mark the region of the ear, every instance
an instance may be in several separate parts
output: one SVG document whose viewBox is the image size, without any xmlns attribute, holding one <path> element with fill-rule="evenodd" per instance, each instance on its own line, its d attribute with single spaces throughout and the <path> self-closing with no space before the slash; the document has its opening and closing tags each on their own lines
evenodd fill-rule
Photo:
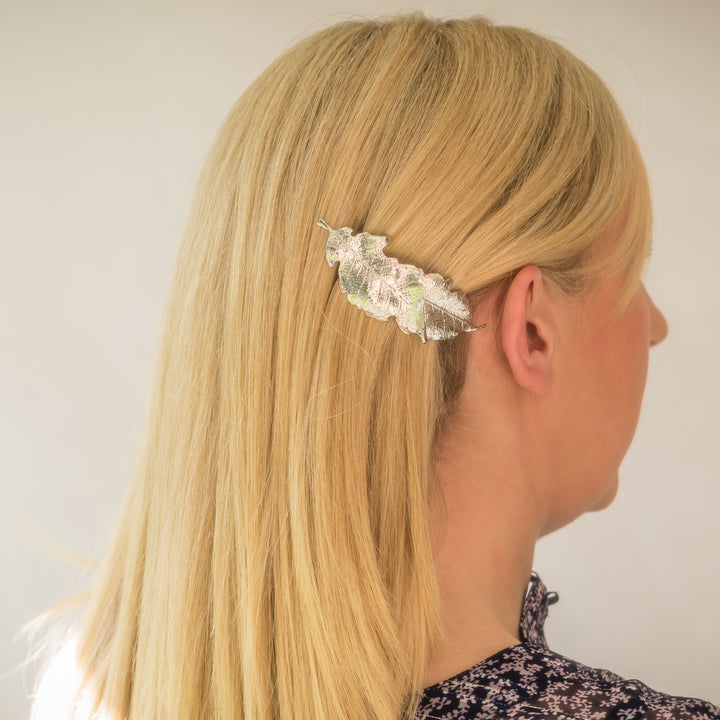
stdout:
<svg viewBox="0 0 720 720">
<path fill-rule="evenodd" d="M 507 292 L 501 316 L 501 340 L 503 349 L 513 376 L 517 384 L 531 393 L 541 396 L 547 396 L 552 388 L 554 364 L 553 360 L 556 347 L 559 316 L 559 305 L 543 278 L 542 273 L 537 266 L 529 265 L 522 268 L 515 276 Z"/>
</svg>

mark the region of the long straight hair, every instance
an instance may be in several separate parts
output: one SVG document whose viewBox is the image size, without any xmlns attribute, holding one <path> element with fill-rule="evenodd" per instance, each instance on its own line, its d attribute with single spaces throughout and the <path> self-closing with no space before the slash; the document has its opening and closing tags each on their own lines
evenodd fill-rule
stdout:
<svg viewBox="0 0 720 720">
<path fill-rule="evenodd" d="M 115 540 L 98 576 L 80 631 L 78 656 L 86 690 L 110 718 L 394 719 L 414 713 L 427 661 L 440 632 L 437 589 L 427 518 L 428 491 L 433 482 L 433 447 L 463 383 L 465 340 L 423 343 L 390 322 L 374 320 L 347 303 L 324 256 L 326 234 L 315 221 L 389 236 L 388 254 L 450 279 L 475 302 L 526 264 L 535 263 L 560 292 L 578 293 L 602 273 L 623 270 L 627 281 L 619 306 L 629 298 L 641 274 L 650 236 L 649 196 L 642 161 L 618 106 L 596 74 L 561 46 L 521 28 L 495 26 L 482 18 L 442 21 L 414 15 L 338 24 L 299 43 L 266 69 L 234 106 L 217 139 L 201 178 L 171 283 L 145 438 Z M 612 252 L 595 263 L 588 250 L 625 208 L 629 218 Z"/>
</svg>

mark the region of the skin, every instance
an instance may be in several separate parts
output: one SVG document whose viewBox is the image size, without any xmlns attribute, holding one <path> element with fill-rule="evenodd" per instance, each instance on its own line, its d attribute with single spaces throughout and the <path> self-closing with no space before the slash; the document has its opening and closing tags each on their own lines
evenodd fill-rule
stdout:
<svg viewBox="0 0 720 720">
<path fill-rule="evenodd" d="M 616 318 L 610 316 L 621 286 L 618 277 L 605 277 L 579 298 L 568 299 L 550 288 L 537 266 L 525 266 L 515 276 L 498 319 L 500 343 L 493 332 L 481 331 L 470 334 L 465 382 L 452 421 L 439 443 L 435 469 L 438 484 L 429 506 L 444 635 L 424 675 L 426 686 L 455 675 L 507 646 L 519 643 L 518 627 L 523 599 L 531 571 L 535 542 L 541 536 L 567 524 L 584 512 L 607 507 L 617 493 L 619 465 L 629 446 L 637 424 L 647 372 L 649 349 L 667 336 L 667 322 L 640 284 L 628 308 Z M 472 320 L 478 325 L 489 318 L 492 299 L 475 309 Z"/>
</svg>

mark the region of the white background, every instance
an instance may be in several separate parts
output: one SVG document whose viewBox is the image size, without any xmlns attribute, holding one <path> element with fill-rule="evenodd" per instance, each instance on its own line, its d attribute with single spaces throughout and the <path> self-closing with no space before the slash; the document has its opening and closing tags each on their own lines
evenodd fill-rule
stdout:
<svg viewBox="0 0 720 720">
<path fill-rule="evenodd" d="M 98 559 L 108 544 L 135 452 L 144 416 L 160 315 L 191 194 L 212 139 L 233 102 L 256 74 L 295 40 L 345 17 L 418 9 L 437 15 L 485 14 L 500 23 L 521 24 L 559 40 L 601 72 L 625 110 L 646 158 L 655 202 L 654 250 L 646 285 L 669 321 L 670 337 L 653 351 L 643 413 L 635 440 L 621 470 L 621 491 L 611 509 L 585 518 L 539 543 L 535 567 L 562 601 L 552 608 L 546 631 L 553 649 L 591 665 L 603 666 L 673 694 L 700 696 L 720 704 L 720 526 L 720 443 L 717 415 L 720 404 L 720 348 L 719 139 L 720 1 L 659 0 L 440 2 L 395 3 L 391 0 L 337 0 L 242 2 L 84 2 L 5 0 L 0 1 L 0 331 L 1 444 L 0 715 L 11 720 L 27 716 L 31 672 L 20 670 L 27 644 L 12 639 L 25 621 L 86 585 L 92 578 L 49 548 Z"/>
</svg>

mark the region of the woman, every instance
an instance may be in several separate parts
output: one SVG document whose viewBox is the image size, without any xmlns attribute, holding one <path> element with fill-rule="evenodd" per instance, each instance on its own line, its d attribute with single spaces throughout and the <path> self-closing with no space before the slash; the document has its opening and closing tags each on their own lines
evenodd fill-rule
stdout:
<svg viewBox="0 0 720 720">
<path fill-rule="evenodd" d="M 541 623 L 552 598 L 535 576 L 526 595 L 536 538 L 611 502 L 639 412 L 650 346 L 661 341 L 668 329 L 640 281 L 650 242 L 650 203 L 643 162 L 618 107 L 596 75 L 562 47 L 522 29 L 495 26 L 482 19 L 435 21 L 416 15 L 386 21 L 341 23 L 298 44 L 274 63 L 244 94 L 225 123 L 202 176 L 170 292 L 147 437 L 121 523 L 78 634 L 79 697 L 109 718 L 720 717 L 718 709 L 700 701 L 671 698 L 559 657 L 545 647 Z"/>
</svg>

